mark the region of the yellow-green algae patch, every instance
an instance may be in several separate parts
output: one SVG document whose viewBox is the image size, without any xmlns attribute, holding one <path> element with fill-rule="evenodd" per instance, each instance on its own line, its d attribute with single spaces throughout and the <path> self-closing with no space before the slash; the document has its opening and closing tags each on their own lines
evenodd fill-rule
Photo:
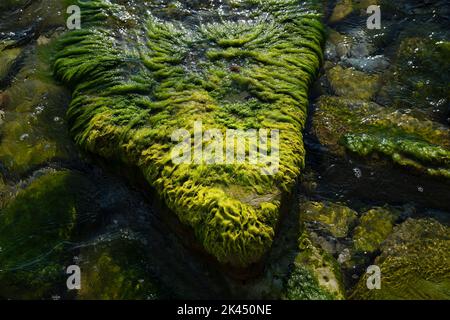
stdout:
<svg viewBox="0 0 450 320">
<path fill-rule="evenodd" d="M 450 247 L 449 228 L 432 219 L 422 219 L 418 220 L 410 219 L 394 229 L 393 234 L 383 243 L 381 255 L 375 260 L 374 264 L 380 267 L 382 275 L 381 290 L 369 290 L 366 283 L 368 275 L 363 276 L 360 280 L 351 297 L 353 299 L 386 300 L 415 300 L 419 299 L 430 300 L 450 299 Z"/>
<path fill-rule="evenodd" d="M 106 158 L 119 160 L 127 165 L 139 167 L 146 179 L 185 225 L 191 227 L 204 248 L 221 262 L 239 266 L 246 266 L 261 259 L 271 245 L 279 215 L 281 195 L 290 191 L 304 164 L 304 150 L 301 132 L 306 120 L 308 88 L 320 66 L 322 53 L 323 27 L 314 1 L 256 1 L 244 0 L 229 2 L 231 15 L 217 16 L 216 8 L 204 7 L 208 22 L 187 24 L 176 18 L 177 8 L 171 8 L 170 16 L 153 15 L 136 17 L 128 15 L 125 7 L 105 1 L 90 1 L 82 4 L 83 28 L 69 33 L 60 41 L 61 48 L 54 62 L 55 75 L 73 89 L 73 98 L 68 114 L 73 136 L 80 147 Z M 176 164 L 172 162 L 171 151 L 176 145 L 170 138 L 175 129 L 185 129 L 192 133 L 195 121 L 202 121 L 204 130 L 215 128 L 223 133 L 228 129 L 257 129 L 280 130 L 280 165 L 275 175 L 264 175 L 260 167 L 248 164 L 213 165 L 201 164 Z M 248 201 L 252 195 L 261 201 Z M 243 16 L 239 21 L 230 16 Z M 147 21 L 141 25 L 137 21 Z"/>
</svg>

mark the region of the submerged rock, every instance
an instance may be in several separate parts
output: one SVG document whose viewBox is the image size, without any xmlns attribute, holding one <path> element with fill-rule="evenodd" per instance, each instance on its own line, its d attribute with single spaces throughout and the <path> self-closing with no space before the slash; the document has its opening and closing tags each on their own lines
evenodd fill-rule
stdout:
<svg viewBox="0 0 450 320">
<path fill-rule="evenodd" d="M 120 239 L 115 240 L 97 244 L 82 249 L 79 258 L 81 261 L 80 266 L 83 276 L 83 280 L 82 285 L 77 297 L 78 299 L 97 300 L 153 300 L 159 298 L 159 291 L 154 284 L 154 279 L 148 275 L 152 272 L 147 269 L 146 259 L 148 255 L 144 249 L 142 244 L 138 240 Z"/>
<path fill-rule="evenodd" d="M 184 224 L 191 228 L 205 249 L 221 262 L 237 266 L 246 266 L 260 260 L 272 244 L 274 233 L 280 214 L 281 201 L 294 184 L 304 164 L 304 150 L 301 133 L 306 121 L 308 87 L 320 65 L 323 30 L 318 13 L 310 1 L 299 3 L 285 0 L 259 2 L 243 0 L 233 2 L 233 8 L 224 7 L 224 14 L 218 19 L 215 3 L 203 4 L 205 23 L 194 22 L 184 15 L 191 3 L 172 9 L 169 18 L 165 10 L 153 10 L 154 16 L 129 16 L 125 7 L 105 1 L 92 1 L 87 4 L 82 3 L 83 29 L 71 32 L 63 37 L 54 67 L 56 76 L 73 89 L 73 98 L 68 115 L 75 140 L 80 147 L 112 161 L 120 161 L 130 167 L 138 167 L 147 181 Z M 175 164 L 170 155 L 178 145 L 170 139 L 176 129 L 184 129 L 186 140 L 192 135 L 194 123 L 200 121 L 207 130 L 216 128 L 221 136 L 228 129 L 251 130 L 280 130 L 279 170 L 271 176 L 267 161 L 259 164 L 210 164 L 202 158 L 198 163 Z M 215 143 L 211 141 L 188 143 L 187 150 L 194 151 Z M 244 14 L 251 5 L 251 16 L 241 20 L 233 19 Z M 134 33 L 122 34 L 121 30 L 132 25 Z M 135 22 L 146 19 L 145 26 Z"/>
<path fill-rule="evenodd" d="M 8 75 L 9 72 L 14 63 L 19 56 L 22 51 L 20 48 L 11 48 L 13 49 L 8 49 L 0 50 L 0 85 Z"/>
<path fill-rule="evenodd" d="M 353 12 L 353 1 L 351 0 L 339 0 L 334 8 L 331 16 L 329 20 L 330 23 L 335 23 L 339 22 L 344 19 Z"/>
<path fill-rule="evenodd" d="M 347 150 L 363 157 L 373 158 L 379 155 L 389 158 L 396 164 L 433 176 L 450 177 L 450 133 L 448 129 L 440 124 L 432 121 L 421 120 L 406 112 L 380 106 L 374 103 L 369 103 L 336 97 L 323 96 L 318 100 L 316 115 L 314 119 L 314 130 L 320 142 L 330 148 L 330 150 L 338 154 L 342 154 Z"/>
<path fill-rule="evenodd" d="M 321 248 L 315 245 L 311 240 L 306 230 L 299 239 L 299 252 L 293 264 L 292 269 L 287 281 L 285 297 L 290 300 L 339 300 L 345 298 L 345 293 L 342 281 L 342 277 L 338 263 L 331 255 Z"/>
<path fill-rule="evenodd" d="M 396 219 L 399 217 L 399 212 L 394 211 L 387 208 L 374 208 L 363 214 L 358 225 L 355 229 L 353 235 L 354 247 L 357 252 L 371 253 L 378 250 L 383 241 L 392 233 Z"/>
<path fill-rule="evenodd" d="M 20 299 L 36 299 L 49 298 L 54 293 L 65 287 L 66 279 L 65 268 L 71 264 L 67 248 L 77 222 L 77 214 L 83 207 L 84 194 L 89 194 L 90 185 L 86 178 L 77 173 L 64 170 L 51 172 L 33 181 L 23 190 L 19 191 L 15 199 L 10 201 L 0 212 L 0 297 Z"/>
<path fill-rule="evenodd" d="M 5 169 L 9 170 L 12 175 L 19 176 L 38 166 L 42 166 L 53 160 L 60 160 L 72 157 L 73 150 L 73 144 L 67 134 L 67 128 L 64 122 L 65 109 L 69 100 L 69 95 L 67 91 L 52 80 L 46 55 L 50 45 L 43 45 L 38 48 L 28 48 L 27 54 L 18 73 L 14 75 L 14 79 L 11 84 L 1 95 L 5 97 L 2 119 L 0 145 L 0 161 Z"/>
<path fill-rule="evenodd" d="M 356 299 L 374 299 L 378 300 L 389 299 L 450 299 L 450 232 L 449 228 L 432 219 L 410 219 L 394 229 L 394 233 L 381 246 L 382 254 L 373 263 L 381 268 L 381 290 L 367 290 L 367 275 L 362 277 L 351 298 Z"/>
<path fill-rule="evenodd" d="M 338 65 L 327 71 L 328 80 L 333 90 L 336 95 L 365 101 L 369 101 L 377 92 L 380 86 L 379 83 L 379 76 L 375 75 L 369 75 L 351 68 L 345 69 Z"/>
<path fill-rule="evenodd" d="M 450 95 L 448 85 L 450 81 L 449 73 L 441 71 L 450 69 L 450 42 L 446 41 L 441 41 L 423 38 L 411 37 L 403 40 L 398 46 L 397 52 L 394 59 L 395 63 L 390 69 L 384 78 L 384 85 L 376 100 L 395 108 L 408 108 L 415 109 L 422 112 L 427 115 L 429 119 L 435 119 L 441 121 L 445 118 L 450 110 Z"/>
<path fill-rule="evenodd" d="M 343 205 L 326 202 L 307 202 L 301 205 L 301 220 L 308 224 L 314 224 L 314 230 L 318 226 L 323 229 L 334 237 L 339 238 L 343 238 L 347 236 L 349 231 L 357 220 L 357 213 L 353 210 Z"/>
</svg>

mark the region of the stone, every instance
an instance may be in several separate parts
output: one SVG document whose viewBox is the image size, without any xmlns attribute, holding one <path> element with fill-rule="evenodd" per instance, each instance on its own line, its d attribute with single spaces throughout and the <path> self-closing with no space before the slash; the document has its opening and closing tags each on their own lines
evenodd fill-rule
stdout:
<svg viewBox="0 0 450 320">
<path fill-rule="evenodd" d="M 433 219 L 426 218 L 422 219 L 409 219 L 395 229 L 393 234 L 382 244 L 380 256 L 373 263 L 381 268 L 381 290 L 369 290 L 366 284 L 368 275 L 361 278 L 351 297 L 352 299 L 389 300 L 450 300 L 450 231 L 448 227 Z"/>
<path fill-rule="evenodd" d="M 378 75 L 371 75 L 349 68 L 344 69 L 339 64 L 326 72 L 328 79 L 333 90 L 336 95 L 366 101 L 370 101 L 377 92 L 380 87 L 379 80 L 380 79 Z"/>
<path fill-rule="evenodd" d="M 359 225 L 355 229 L 353 235 L 354 249 L 355 247 L 356 252 L 371 253 L 379 249 L 383 241 L 392 233 L 396 219 L 398 219 L 400 213 L 394 210 L 387 208 L 379 207 L 381 208 L 374 208 L 365 213 L 361 216 Z"/>
<path fill-rule="evenodd" d="M 203 7 L 210 22 L 191 24 L 157 9 L 151 10 L 159 19 L 153 16 L 135 18 L 124 6 L 100 0 L 90 2 L 88 8 L 82 4 L 83 29 L 67 33 L 62 37 L 54 66 L 56 77 L 74 89 L 73 99 L 67 114 L 73 135 L 78 146 L 110 161 L 123 163 L 130 168 L 138 167 L 143 176 L 184 225 L 191 228 L 204 249 L 222 263 L 244 268 L 260 260 L 272 245 L 282 200 L 291 190 L 304 165 L 305 154 L 301 132 L 305 125 L 308 102 L 307 94 L 309 86 L 320 65 L 324 32 L 319 13 L 311 0 L 297 4 L 289 0 L 256 2 L 248 0 L 237 1 L 233 7 L 219 17 L 213 3 Z M 272 176 L 263 171 L 265 165 L 234 164 L 230 165 L 176 164 L 171 160 L 171 153 L 177 145 L 171 138 L 176 129 L 185 129 L 191 133 L 196 121 L 202 121 L 204 128 L 213 128 L 223 132 L 227 129 L 257 129 L 280 130 L 280 170 Z M 252 9 L 252 19 L 236 22 L 234 17 L 246 11 L 250 5 Z M 110 36 L 131 25 L 135 32 L 115 38 Z M 142 32 L 146 39 L 136 39 L 133 35 Z M 187 7 L 199 5 L 195 3 L 185 3 Z M 135 22 L 146 20 L 145 26 Z M 226 15 L 234 16 L 230 21 Z"/>
</svg>

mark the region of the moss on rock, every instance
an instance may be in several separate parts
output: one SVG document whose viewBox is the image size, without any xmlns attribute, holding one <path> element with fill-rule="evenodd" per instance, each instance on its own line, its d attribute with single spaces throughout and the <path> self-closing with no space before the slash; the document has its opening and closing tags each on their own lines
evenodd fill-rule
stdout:
<svg viewBox="0 0 450 320">
<path fill-rule="evenodd" d="M 56 288 L 65 287 L 65 269 L 67 261 L 67 245 L 72 235 L 76 223 L 77 213 L 82 202 L 82 192 L 87 192 L 89 184 L 83 176 L 69 171 L 60 171 L 47 174 L 34 180 L 27 188 L 19 192 L 14 200 L 9 203 L 0 213 L 0 296 L 6 298 L 26 299 L 49 298 Z"/>
<path fill-rule="evenodd" d="M 7 76 L 10 69 L 22 51 L 20 48 L 14 48 L 10 49 L 0 50 L 0 81 L 1 81 Z"/>
<path fill-rule="evenodd" d="M 395 64 L 391 67 L 390 71 L 385 77 L 385 84 L 380 92 L 379 99 L 395 108 L 409 108 L 421 111 L 427 112 L 430 118 L 436 118 L 436 115 L 444 115 L 449 111 L 448 106 L 450 102 L 450 77 L 448 73 L 442 71 L 450 68 L 450 41 L 437 41 L 426 38 L 412 37 L 407 37 L 399 44 L 395 58 Z"/>
<path fill-rule="evenodd" d="M 336 260 L 321 248 L 315 246 L 309 237 L 307 231 L 304 231 L 299 239 L 299 253 L 296 257 L 290 274 L 287 281 L 285 297 L 291 300 L 327 300 L 344 299 L 345 295 L 340 268 Z"/>
<path fill-rule="evenodd" d="M 368 275 L 362 277 L 351 298 L 356 299 L 386 300 L 407 299 L 413 300 L 420 299 L 430 300 L 437 299 L 450 299 L 450 232 L 449 228 L 432 219 L 422 219 L 418 220 L 410 219 L 394 229 L 394 233 L 383 243 L 381 255 L 373 262 L 381 268 L 381 290 L 368 290 L 366 284 Z"/>
<path fill-rule="evenodd" d="M 6 169 L 19 176 L 38 166 L 41 166 L 55 159 L 69 159 L 74 152 L 72 148 L 73 144 L 67 134 L 67 127 L 64 120 L 65 111 L 70 97 L 67 91 L 60 86 L 56 85 L 51 76 L 49 62 L 45 56 L 51 44 L 47 44 L 36 48 L 29 49 L 27 57 L 23 60 L 23 65 L 11 84 L 2 94 L 5 98 L 3 119 L 3 123 L 0 128 L 0 160 Z"/>
<path fill-rule="evenodd" d="M 400 213 L 386 208 L 374 208 L 363 214 L 358 225 L 355 229 L 353 235 L 354 247 L 357 252 L 371 253 L 379 249 L 383 241 L 393 232 L 394 224 Z"/>
<path fill-rule="evenodd" d="M 317 112 L 314 121 L 314 130 L 321 143 L 329 147 L 332 152 L 342 155 L 346 150 L 367 158 L 377 154 L 387 157 L 397 164 L 433 176 L 450 178 L 450 131 L 444 125 L 428 120 L 421 120 L 408 113 L 389 108 L 384 108 L 374 103 L 369 103 L 356 100 L 325 96 L 317 101 Z"/>
<path fill-rule="evenodd" d="M 144 176 L 184 224 L 192 228 L 205 249 L 221 262 L 243 267 L 259 260 L 271 245 L 279 214 L 281 194 L 290 191 L 304 164 L 304 150 L 301 133 L 306 120 L 308 88 L 320 64 L 322 52 L 323 28 L 313 1 L 233 1 L 228 16 L 238 16 L 252 5 L 251 19 L 237 22 L 224 14 L 219 20 L 213 5 L 203 6 L 209 22 L 196 25 L 183 23 L 182 19 L 178 20 L 173 7 L 169 20 L 161 10 L 153 10 L 157 16 L 140 17 L 124 14 L 126 7 L 100 0 L 82 4 L 83 29 L 67 33 L 61 41 L 61 49 L 56 57 L 54 67 L 56 76 L 73 89 L 73 98 L 68 115 L 75 140 L 80 147 L 106 158 L 119 160 L 131 166 L 139 167 Z M 265 174 L 261 167 L 248 164 L 215 165 L 201 164 L 174 164 L 170 154 L 176 145 L 170 138 L 175 129 L 185 129 L 192 133 L 195 121 L 202 121 L 205 130 L 214 128 L 224 133 L 226 129 L 257 129 L 280 130 L 280 170 L 274 175 Z M 230 190 L 243 189 L 247 199 L 251 195 L 263 200 L 249 203 Z M 136 29 L 126 35 L 119 31 L 131 25 Z M 148 21 L 142 27 L 134 22 L 144 20 Z M 191 145 L 193 150 L 199 146 Z"/>
<path fill-rule="evenodd" d="M 338 238 L 342 238 L 346 237 L 357 219 L 357 214 L 354 210 L 342 205 L 329 202 L 306 202 L 301 205 L 300 212 L 300 219 L 306 223 L 318 224 L 321 228 L 325 230 L 334 237 Z"/>
<path fill-rule="evenodd" d="M 159 298 L 159 291 L 153 283 L 153 279 L 149 276 L 150 272 L 147 269 L 146 258 L 148 254 L 143 248 L 142 244 L 138 240 L 118 239 L 82 249 L 80 258 L 82 262 L 80 266 L 83 275 L 81 289 L 78 294 L 78 299 L 87 300 L 151 300 Z"/>
<path fill-rule="evenodd" d="M 327 70 L 327 76 L 334 93 L 339 96 L 366 101 L 369 101 L 377 92 L 380 86 L 379 82 L 381 78 L 377 75 L 369 75 L 351 68 L 344 69 L 339 65 Z"/>
</svg>

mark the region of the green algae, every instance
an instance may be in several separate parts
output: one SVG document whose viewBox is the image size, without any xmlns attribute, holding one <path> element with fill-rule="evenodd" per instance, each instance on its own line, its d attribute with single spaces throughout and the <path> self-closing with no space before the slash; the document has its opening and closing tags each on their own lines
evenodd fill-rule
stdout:
<svg viewBox="0 0 450 320">
<path fill-rule="evenodd" d="M 352 299 L 391 300 L 413 300 L 422 299 L 431 300 L 450 299 L 450 246 L 449 231 L 447 227 L 432 219 L 422 219 L 418 220 L 410 219 L 394 229 L 394 233 L 383 243 L 381 255 L 373 263 L 381 268 L 381 290 L 368 290 L 366 285 L 367 275 L 362 277 L 351 297 Z"/>
<path fill-rule="evenodd" d="M 0 50 L 0 81 L 2 81 L 8 74 L 12 66 L 22 51 L 20 48 L 14 48 L 10 49 Z"/>
<path fill-rule="evenodd" d="M 432 176 L 448 178 L 450 171 L 449 130 L 444 126 L 432 121 L 419 119 L 406 112 L 380 106 L 374 103 L 369 103 L 356 100 L 325 96 L 320 98 L 317 104 L 317 116 L 314 120 L 314 129 L 321 143 L 330 147 L 331 151 L 341 154 L 347 150 L 362 157 L 368 158 L 377 154 L 387 157 L 397 164 Z"/>
<path fill-rule="evenodd" d="M 357 213 L 353 210 L 345 206 L 329 202 L 306 202 L 301 205 L 301 220 L 307 223 L 311 223 L 318 224 L 330 234 L 337 238 L 343 238 L 348 235 L 349 231 L 356 221 L 357 217 Z"/>
<path fill-rule="evenodd" d="M 127 35 L 118 35 L 119 28 L 105 29 L 105 19 L 120 27 L 129 23 L 117 12 L 127 12 L 124 7 L 104 1 L 93 1 L 81 4 L 84 18 L 83 29 L 67 33 L 60 42 L 61 49 L 56 56 L 54 67 L 56 76 L 73 89 L 73 99 L 68 114 L 72 134 L 80 147 L 103 157 L 139 167 L 144 176 L 184 224 L 190 227 L 208 252 L 214 255 L 220 262 L 243 266 L 259 260 L 271 245 L 278 216 L 282 192 L 289 192 L 304 165 L 304 150 L 301 133 L 306 121 L 308 87 L 320 64 L 323 33 L 319 15 L 308 1 L 303 8 L 297 1 L 284 0 L 275 2 L 249 1 L 232 2 L 239 9 L 256 4 L 251 19 L 239 22 L 231 21 L 211 22 L 192 27 L 175 20 L 169 21 L 149 16 L 144 27 L 137 27 Z M 216 128 L 223 132 L 228 128 L 280 130 L 280 169 L 273 177 L 262 174 L 260 167 L 247 164 L 233 165 L 173 164 L 169 155 L 175 144 L 169 139 L 174 130 L 183 128 L 191 132 L 195 121 L 202 121 L 204 129 Z M 247 204 L 237 195 L 228 191 L 238 188 L 249 190 L 256 196 L 273 200 Z"/>
<path fill-rule="evenodd" d="M 371 253 L 379 249 L 382 243 L 392 232 L 394 228 L 394 224 L 400 213 L 387 208 L 373 208 L 361 216 L 360 223 L 355 229 L 353 235 L 354 248 L 358 252 Z"/>
<path fill-rule="evenodd" d="M 98 244 L 94 247 L 87 247 L 81 251 L 81 263 L 80 267 L 83 277 L 80 291 L 78 292 L 77 299 L 86 300 L 152 300 L 160 298 L 160 293 L 153 280 L 147 267 L 145 258 L 147 254 L 141 243 L 135 240 L 117 239 L 118 240 L 109 241 L 104 244 Z"/>
<path fill-rule="evenodd" d="M 286 287 L 285 298 L 292 300 L 340 300 L 345 298 L 345 293 L 342 281 L 342 277 L 339 265 L 335 259 L 321 248 L 314 245 L 309 236 L 307 231 L 304 231 L 298 240 L 299 252 L 295 259 L 292 270 L 288 278 Z"/>
<path fill-rule="evenodd" d="M 55 171 L 42 176 L 33 181 L 0 211 L 0 296 L 7 298 L 26 299 L 49 298 L 55 288 L 65 286 L 65 269 L 70 261 L 66 249 L 76 226 L 77 214 L 82 204 L 81 199 L 83 192 L 87 192 L 89 184 L 84 177 L 76 173 L 68 171 Z"/>
<path fill-rule="evenodd" d="M 434 111 L 428 113 L 432 119 L 437 114 L 441 114 L 448 111 L 447 106 L 450 100 L 450 77 L 447 72 L 442 71 L 450 69 L 450 42 L 446 41 L 439 41 L 426 38 L 412 37 L 406 37 L 398 46 L 394 64 L 384 78 L 385 85 L 380 93 L 380 98 L 386 101 L 394 108 L 408 108 L 425 111 L 430 110 Z"/>
<path fill-rule="evenodd" d="M 369 101 L 377 92 L 379 88 L 380 77 L 377 75 L 369 75 L 351 68 L 345 69 L 338 65 L 326 71 L 326 73 L 329 81 L 334 93 L 339 96 L 366 101 Z"/>
<path fill-rule="evenodd" d="M 52 79 L 48 59 L 51 44 L 43 44 L 28 50 L 28 55 L 24 61 L 22 67 L 11 84 L 2 94 L 7 98 L 4 107 L 3 123 L 0 129 L 1 134 L 0 147 L 0 160 L 6 169 L 17 174 L 23 174 L 35 167 L 44 165 L 49 162 L 56 159 L 60 160 L 70 158 L 72 144 L 70 139 L 67 135 L 67 128 L 64 122 L 65 109 L 69 100 L 68 92 L 63 88 L 55 84 Z"/>
</svg>

